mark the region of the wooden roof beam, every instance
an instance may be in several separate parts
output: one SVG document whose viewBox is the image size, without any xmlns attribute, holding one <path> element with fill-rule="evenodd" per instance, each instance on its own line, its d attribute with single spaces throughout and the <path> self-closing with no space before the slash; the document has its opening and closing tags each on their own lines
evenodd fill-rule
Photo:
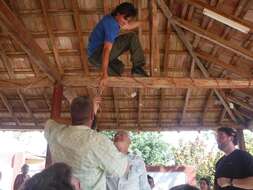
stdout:
<svg viewBox="0 0 253 190">
<path fill-rule="evenodd" d="M 80 53 L 82 66 L 83 66 L 85 76 L 87 76 L 89 75 L 88 60 L 84 46 L 85 45 L 83 37 L 82 38 L 81 21 L 80 16 L 78 8 L 78 1 L 76 0 L 71 0 L 72 8 L 74 12 L 74 21 L 78 35 L 79 43 Z"/>
<path fill-rule="evenodd" d="M 233 52 L 234 53 L 239 55 L 249 60 L 253 61 L 253 53 L 250 51 L 234 43 L 221 38 L 215 34 L 203 29 L 196 25 L 188 21 L 178 18 L 175 17 L 174 23 L 178 26 L 195 34 L 201 37 L 218 45 Z"/>
<path fill-rule="evenodd" d="M 30 116 L 34 122 L 35 126 L 38 126 L 38 123 L 31 110 L 29 107 L 27 102 L 25 98 L 20 89 L 17 90 L 18 95 L 20 98 L 25 109 Z"/>
<path fill-rule="evenodd" d="M 252 76 L 251 70 L 250 69 L 246 69 L 240 66 L 235 66 L 231 64 L 227 63 L 226 63 L 211 55 L 205 52 L 200 50 L 196 50 L 195 52 L 198 57 L 208 62 L 208 63 L 220 66 L 223 68 L 244 78 L 251 78 Z"/>
<path fill-rule="evenodd" d="M 1 92 L 0 93 L 0 98 L 10 114 L 11 114 L 12 117 L 16 123 L 16 127 L 20 127 L 21 124 L 19 120 L 15 114 L 9 102 L 8 101 L 7 97 Z"/>
<path fill-rule="evenodd" d="M 118 102 L 116 95 L 116 89 L 114 88 L 112 88 L 112 92 L 114 107 L 114 109 L 115 113 L 114 111 L 115 114 L 117 126 L 119 129 L 120 125 L 119 113 L 119 109 Z"/>
<path fill-rule="evenodd" d="M 186 93 L 184 105 L 181 118 L 180 123 L 180 125 L 182 125 L 184 121 L 184 118 L 186 114 L 187 107 L 189 103 L 190 98 L 192 89 L 190 88 L 188 88 Z M 190 74 L 190 78 L 194 77 L 195 63 L 194 59 L 193 61 L 192 59 Z"/>
<path fill-rule="evenodd" d="M 253 32 L 253 24 L 250 22 L 246 20 L 240 18 L 236 16 L 229 14 L 228 14 L 224 12 L 220 9 L 217 9 L 212 6 L 209 5 L 209 4 L 202 2 L 204 1 L 196 0 L 179 0 L 179 1 L 190 4 L 199 9 L 202 11 L 205 9 L 211 10 L 211 11 L 215 12 L 215 13 L 227 18 L 231 20 L 247 27 L 250 28 L 250 32 Z M 242 8 L 241 5 L 240 8 Z M 220 5 L 220 2 L 219 3 Z"/>
<path fill-rule="evenodd" d="M 247 103 L 243 102 L 237 98 L 236 98 L 232 96 L 226 96 L 226 99 L 231 102 L 243 107 L 244 108 L 252 112 L 253 112 L 253 107 L 251 106 Z"/>
<path fill-rule="evenodd" d="M 150 35 L 150 75 L 153 76 L 160 76 L 160 59 L 159 50 L 158 27 L 158 10 L 157 5 L 155 2 L 155 0 L 151 0 L 149 1 L 150 5 L 150 10 L 149 8 L 150 14 L 150 26 L 151 30 Z"/>
<path fill-rule="evenodd" d="M 61 82 L 61 77 L 57 70 L 51 65 L 50 64 L 48 57 L 45 55 L 43 51 L 35 41 L 30 33 L 24 26 L 22 23 L 12 11 L 4 1 L 0 1 L 0 20 L 3 25 L 8 31 L 12 38 L 14 38 L 24 50 L 32 59 L 34 63 L 38 65 L 41 70 L 45 72 L 45 73 L 51 80 L 56 81 L 59 83 Z"/>
<path fill-rule="evenodd" d="M 141 119 L 141 115 L 143 104 L 142 95 L 143 97 L 143 91 L 144 90 L 140 89 L 138 91 L 138 111 L 137 115 L 138 113 L 137 117 L 137 121 L 138 129 L 141 130 L 142 130 Z"/>
<path fill-rule="evenodd" d="M 179 88 L 183 89 L 188 88 L 199 88 L 206 89 L 210 88 L 221 89 L 238 89 L 253 88 L 253 79 L 229 79 L 209 78 L 203 79 L 205 78 L 180 78 L 166 77 L 168 78 L 160 77 L 145 78 L 139 77 L 141 78 L 127 77 L 109 77 L 108 82 L 108 87 L 135 88 L 157 88 L 155 89 L 164 88 Z M 38 78 L 40 79 L 32 78 L 27 79 L 11 80 L 0 80 L 0 89 L 16 89 L 27 88 L 25 89 L 52 87 L 53 83 L 46 78 Z M 67 76 L 62 78 L 62 84 L 67 87 L 98 87 L 99 83 L 98 84 L 99 78 L 97 77 Z"/>
<path fill-rule="evenodd" d="M 158 5 L 161 9 L 164 14 L 167 18 L 173 28 L 176 32 L 188 51 L 189 51 L 189 53 L 195 61 L 201 71 L 205 77 L 205 78 L 209 78 L 210 76 L 208 72 L 201 62 L 197 56 L 193 51 L 193 47 L 185 36 L 183 30 L 176 25 L 176 21 L 173 18 L 173 16 L 170 10 L 164 1 L 165 0 L 157 0 Z M 237 119 L 225 101 L 223 97 L 217 89 L 214 89 L 215 93 L 229 114 L 231 118 L 234 122 L 238 123 Z"/>
<path fill-rule="evenodd" d="M 40 0 L 40 2 L 42 10 L 43 15 L 46 28 L 49 36 L 50 42 L 51 42 L 54 55 L 54 58 L 59 71 L 62 76 L 64 73 L 64 71 L 60 62 L 59 52 L 58 51 L 56 43 L 56 40 L 52 30 L 51 24 L 49 18 L 49 16 L 47 12 L 46 4 L 45 0 Z"/>
</svg>

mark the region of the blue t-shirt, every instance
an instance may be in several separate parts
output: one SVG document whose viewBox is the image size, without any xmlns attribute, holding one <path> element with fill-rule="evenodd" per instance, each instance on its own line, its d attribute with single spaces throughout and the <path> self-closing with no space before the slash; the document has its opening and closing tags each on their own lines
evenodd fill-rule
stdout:
<svg viewBox="0 0 253 190">
<path fill-rule="evenodd" d="M 88 47 L 87 49 L 89 58 L 94 52 L 97 48 L 104 44 L 104 42 L 109 42 L 113 43 L 115 39 L 118 35 L 120 31 L 120 27 L 118 23 L 115 19 L 115 18 L 110 15 L 107 15 L 103 17 L 95 27 L 92 32 L 89 38 Z"/>
</svg>

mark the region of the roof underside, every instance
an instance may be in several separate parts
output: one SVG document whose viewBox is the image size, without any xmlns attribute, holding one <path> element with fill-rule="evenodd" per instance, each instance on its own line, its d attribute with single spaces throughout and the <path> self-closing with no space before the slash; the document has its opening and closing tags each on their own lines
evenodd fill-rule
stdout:
<svg viewBox="0 0 253 190">
<path fill-rule="evenodd" d="M 19 0 L 4 0 L 6 4 L 17 19 L 24 24 L 20 26 L 15 23 L 15 28 L 11 28 L 16 19 L 10 22 L 5 18 L 8 11 L 6 7 L 0 6 L 0 109 L 0 129 L 40 129 L 50 116 L 51 101 L 53 85 L 38 85 L 41 81 L 49 79 L 59 81 L 61 77 L 73 77 L 73 82 L 67 86 L 81 95 L 88 95 L 91 91 L 95 92 L 96 88 L 88 88 L 84 85 L 72 85 L 75 77 L 99 76 L 99 70 L 88 64 L 85 50 L 89 34 L 101 17 L 122 1 L 118 0 Z M 253 19 L 253 3 L 249 0 L 171 0 L 167 1 L 155 0 L 136 0 L 132 2 L 138 7 L 139 13 L 138 18 L 143 21 L 143 26 L 135 31 L 139 36 L 144 49 L 147 62 L 145 69 L 154 77 L 185 78 L 222 78 L 231 80 L 252 79 L 253 57 L 252 33 Z M 106 89 L 102 96 L 103 101 L 98 117 L 98 128 L 103 129 L 152 130 L 199 130 L 226 125 L 238 127 L 247 127 L 247 122 L 253 119 L 253 88 L 237 89 L 232 88 L 222 89 L 215 89 L 187 86 L 183 88 L 129 88 L 119 85 L 120 87 L 111 87 Z M 232 28 L 203 14 L 203 8 L 211 9 L 219 14 L 230 15 L 230 18 L 249 27 L 250 31 L 246 34 Z M 120 57 L 126 65 L 124 76 L 130 77 L 131 63 L 129 53 L 127 52 Z M 64 99 L 62 103 L 62 117 L 69 117 L 69 103 Z M 16 80 L 23 81 L 29 81 L 28 85 L 12 88 L 2 84 L 12 85 Z M 183 37 L 193 50 L 190 55 L 177 30 L 183 32 Z M 16 29 L 24 32 L 21 39 L 17 33 Z M 174 15 L 168 20 L 169 12 Z M 191 57 L 196 54 L 197 59 Z M 24 25 L 26 30 L 21 30 Z"/>
</svg>

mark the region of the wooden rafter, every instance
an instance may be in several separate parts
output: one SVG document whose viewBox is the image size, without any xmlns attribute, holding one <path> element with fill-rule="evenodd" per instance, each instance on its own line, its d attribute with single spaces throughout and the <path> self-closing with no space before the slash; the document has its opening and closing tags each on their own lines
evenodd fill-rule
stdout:
<svg viewBox="0 0 253 190">
<path fill-rule="evenodd" d="M 135 88 L 179 88 L 183 89 L 188 88 L 199 88 L 206 89 L 210 88 L 223 89 L 231 89 L 229 88 L 238 89 L 253 88 L 253 79 L 229 79 L 207 78 L 206 79 L 200 78 L 186 78 L 170 77 L 166 78 L 162 77 L 142 78 L 124 77 L 109 77 L 108 82 L 108 87 Z M 26 89 L 52 87 L 52 82 L 46 78 L 40 78 L 38 79 L 34 78 L 26 78 L 28 79 L 0 80 L 0 89 L 15 89 L 28 88 Z M 93 88 L 98 87 L 99 83 L 98 84 L 99 78 L 97 77 L 67 76 L 62 78 L 62 84 L 67 87 L 89 87 Z"/>
<path fill-rule="evenodd" d="M 225 108 L 223 108 L 220 115 L 218 122 L 219 124 L 222 123 L 222 122 L 224 119 L 226 115 L 226 113 L 227 113 Z"/>
<path fill-rule="evenodd" d="M 7 71 L 8 75 L 10 79 L 14 79 L 15 77 L 12 67 L 12 65 L 8 57 L 7 57 L 5 52 L 1 43 L 0 44 L 0 57 L 2 60 L 3 64 L 5 67 Z"/>
<path fill-rule="evenodd" d="M 181 119 L 179 123 L 181 124 L 179 125 L 182 125 L 186 114 L 187 107 L 189 103 L 190 98 L 192 89 L 190 88 L 188 88 L 186 93 L 183 109 Z M 193 60 L 192 59 L 190 74 L 190 78 L 193 78 L 194 76 L 195 61 Z"/>
<path fill-rule="evenodd" d="M 235 66 L 231 64 L 227 63 L 226 63 L 211 55 L 205 52 L 200 50 L 196 50 L 195 52 L 198 57 L 206 61 L 211 64 L 214 64 L 222 67 L 223 68 L 244 78 L 251 78 L 252 76 L 251 71 L 240 66 Z"/>
<path fill-rule="evenodd" d="M 150 71 L 151 76 L 159 76 L 160 74 L 160 63 L 159 48 L 158 29 L 158 12 L 157 5 L 155 2 L 155 0 L 151 0 L 149 1 L 150 5 L 150 23 L 151 27 L 150 38 L 150 65 L 151 73 Z"/>
<path fill-rule="evenodd" d="M 204 104 L 202 115 L 201 123 L 204 123 L 205 117 L 208 110 L 208 108 L 210 105 L 211 99 L 214 93 L 213 89 L 212 91 L 211 89 L 210 92 L 209 92 Z"/>
<path fill-rule="evenodd" d="M 253 61 L 253 56 L 252 52 L 246 49 L 241 47 L 234 43 L 221 38 L 217 36 L 217 35 L 210 32 L 201 28 L 198 26 L 188 21 L 180 19 L 181 18 L 175 18 L 175 24 L 193 33 L 218 45 L 233 52 L 234 53 L 239 55 L 249 60 Z"/>
<path fill-rule="evenodd" d="M 163 68 L 163 72 L 161 73 L 163 77 L 168 77 L 169 58 L 170 44 L 171 31 L 169 27 L 169 22 L 167 22 L 166 26 L 165 47 L 164 57 Z M 165 90 L 164 89 L 160 89 L 160 102 L 158 116 L 158 125 L 160 129 L 161 127 L 162 115 L 164 103 Z"/>
<path fill-rule="evenodd" d="M 215 64 L 219 65 L 228 70 L 232 72 L 237 73 L 237 70 L 241 70 L 240 71 L 239 75 L 243 77 L 251 77 L 251 73 L 250 73 L 243 69 L 233 66 L 231 66 L 235 64 L 224 64 L 224 63 L 217 60 L 216 61 L 216 63 L 213 62 Z M 238 5 L 234 13 L 234 16 L 238 16 L 241 13 L 242 9 L 246 4 L 247 0 L 241 0 Z M 226 27 L 222 34 L 221 38 L 227 38 L 228 35 L 232 28 Z M 217 44 L 213 49 L 211 53 L 211 56 L 214 56 L 217 54 L 220 47 Z M 219 121 L 220 123 L 224 119 L 226 111 L 226 109 L 223 109 Z M 215 59 L 214 57 L 212 59 L 210 56 L 207 60 L 206 58 L 207 63 L 213 63 L 211 62 L 216 60 Z M 212 18 L 207 25 L 207 30 L 212 26 L 213 22 Z M 224 1 L 218 1 L 216 5 L 217 8 L 221 6 L 223 2 Z M 212 64 L 210 64 L 208 70 L 210 70 L 212 66 Z M 206 57 L 207 59 L 207 55 L 203 57 L 202 55 L 203 60 Z M 226 75 L 225 74 L 221 74 L 223 75 L 222 78 Z M 209 105 L 206 105 L 206 109 L 207 111 L 207 106 Z M 233 59 L 230 61 L 233 63 L 232 61 Z M 203 114 L 203 118 L 204 120 L 204 116 Z M 237 114 L 236 114 L 237 116 L 239 115 Z M 200 37 L 199 38 L 200 40 Z M 236 69 L 237 68 L 239 69 Z"/>
<path fill-rule="evenodd" d="M 61 77 L 57 70 L 51 65 L 49 64 L 49 60 L 47 56 L 45 55 L 43 51 L 34 40 L 30 33 L 29 32 L 24 26 L 20 20 L 17 17 L 10 9 L 7 4 L 3 1 L 0 1 L 0 20 L 3 25 L 8 31 L 12 38 L 16 40 L 21 46 L 28 55 L 32 58 L 33 62 L 37 64 L 42 71 L 44 71 L 51 80 L 59 82 L 61 81 Z"/>
<path fill-rule="evenodd" d="M 81 21 L 79 12 L 78 7 L 78 1 L 76 0 L 71 0 L 72 7 L 74 12 L 74 20 L 76 28 L 78 34 L 79 44 L 81 60 L 82 65 L 84 70 L 84 74 L 87 76 L 89 75 L 88 62 L 86 51 L 84 47 L 84 41 L 82 35 L 81 25 Z"/>
<path fill-rule="evenodd" d="M 138 91 L 138 110 L 137 121 L 138 129 L 142 130 L 140 129 L 142 129 L 141 122 L 141 115 L 143 104 L 142 95 L 143 97 L 143 91 L 144 90 L 140 89 Z"/>
<path fill-rule="evenodd" d="M 7 97 L 1 92 L 0 93 L 0 98 L 3 103 L 7 109 L 11 116 L 14 120 L 16 122 L 16 126 L 19 127 L 20 127 L 21 124 L 19 120 L 15 114 L 9 102 L 8 101 Z"/>
<path fill-rule="evenodd" d="M 18 95 L 21 100 L 22 103 L 25 109 L 30 116 L 34 122 L 35 126 L 39 125 L 38 124 L 38 121 L 37 123 L 36 119 L 33 114 L 30 108 L 29 107 L 27 102 L 25 98 L 20 89 L 18 89 L 17 92 Z"/>
<path fill-rule="evenodd" d="M 192 57 L 195 61 L 201 71 L 205 77 L 205 78 L 209 78 L 210 77 L 208 72 L 199 59 L 193 51 L 193 49 L 191 45 L 187 39 L 184 35 L 184 33 L 181 28 L 180 28 L 176 25 L 176 21 L 173 18 L 173 16 L 171 12 L 164 1 L 165 0 L 157 0 L 157 2 L 159 6 L 162 10 L 164 14 L 167 18 L 171 25 L 178 35 L 178 36 L 182 41 L 186 48 L 189 52 Z M 225 108 L 229 114 L 232 120 L 237 123 L 237 120 L 233 113 L 225 101 L 223 97 L 217 89 L 214 89 L 216 95 L 222 103 Z"/>
<path fill-rule="evenodd" d="M 204 1 L 196 0 L 178 0 L 186 3 L 187 3 L 194 6 L 195 7 L 202 10 L 203 12 L 203 9 L 207 9 L 212 11 L 216 13 L 233 21 L 243 25 L 251 29 L 251 32 L 253 32 L 253 24 L 250 22 L 246 20 L 240 18 L 236 16 L 229 14 L 226 13 L 221 10 L 223 9 L 217 9 L 212 6 L 208 5 L 209 4 L 202 2 Z M 242 6 L 239 7 L 242 8 Z M 220 1 L 219 4 L 221 3 Z"/>
<path fill-rule="evenodd" d="M 41 8 L 42 6 L 42 11 L 46 28 L 49 36 L 50 41 L 52 45 L 53 52 L 55 61 L 59 71 L 62 76 L 64 73 L 64 71 L 60 62 L 59 52 L 58 51 L 55 37 L 52 31 L 52 27 L 50 22 L 48 12 L 47 14 L 47 9 L 45 0 L 40 0 Z"/>
<path fill-rule="evenodd" d="M 243 102 L 237 98 L 236 98 L 232 96 L 226 96 L 226 99 L 229 100 L 229 101 L 241 106 L 246 109 L 252 112 L 253 112 L 253 107 L 251 106 L 247 103 Z"/>
<path fill-rule="evenodd" d="M 112 88 L 113 101 L 114 105 L 115 116 L 116 118 L 117 128 L 121 127 L 120 126 L 119 111 L 118 101 L 117 98 L 116 93 L 116 89 L 114 88 Z"/>
</svg>

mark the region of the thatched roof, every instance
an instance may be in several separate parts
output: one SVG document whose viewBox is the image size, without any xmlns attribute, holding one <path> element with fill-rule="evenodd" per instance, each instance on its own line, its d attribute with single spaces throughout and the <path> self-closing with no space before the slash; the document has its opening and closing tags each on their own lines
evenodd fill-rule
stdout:
<svg viewBox="0 0 253 190">
<path fill-rule="evenodd" d="M 147 62 L 145 69 L 153 77 L 146 79 L 133 79 L 130 75 L 131 65 L 129 53 L 125 53 L 121 58 L 126 65 L 123 78 L 112 78 L 108 88 L 104 91 L 101 111 L 98 116 L 98 128 L 103 129 L 114 129 L 161 130 L 177 130 L 194 129 L 199 130 L 226 125 L 245 128 L 247 124 L 253 117 L 253 83 L 252 79 L 253 57 L 252 43 L 253 19 L 253 8 L 252 1 L 248 0 L 137 0 L 133 1 L 138 8 L 139 12 L 138 18 L 143 21 L 143 27 L 135 31 L 139 36 L 144 49 Z M 59 82 L 75 91 L 80 95 L 86 95 L 96 91 L 96 79 L 99 75 L 99 71 L 88 63 L 85 50 L 89 34 L 101 17 L 122 1 L 114 0 L 2 0 L 0 4 L 0 87 L 0 128 L 7 129 L 35 129 L 42 128 L 45 121 L 50 117 L 51 101 L 54 82 Z M 224 24 L 203 14 L 204 8 L 245 26 L 249 30 L 245 33 Z M 65 98 L 62 104 L 62 117 L 68 117 L 69 104 Z"/>
</svg>

